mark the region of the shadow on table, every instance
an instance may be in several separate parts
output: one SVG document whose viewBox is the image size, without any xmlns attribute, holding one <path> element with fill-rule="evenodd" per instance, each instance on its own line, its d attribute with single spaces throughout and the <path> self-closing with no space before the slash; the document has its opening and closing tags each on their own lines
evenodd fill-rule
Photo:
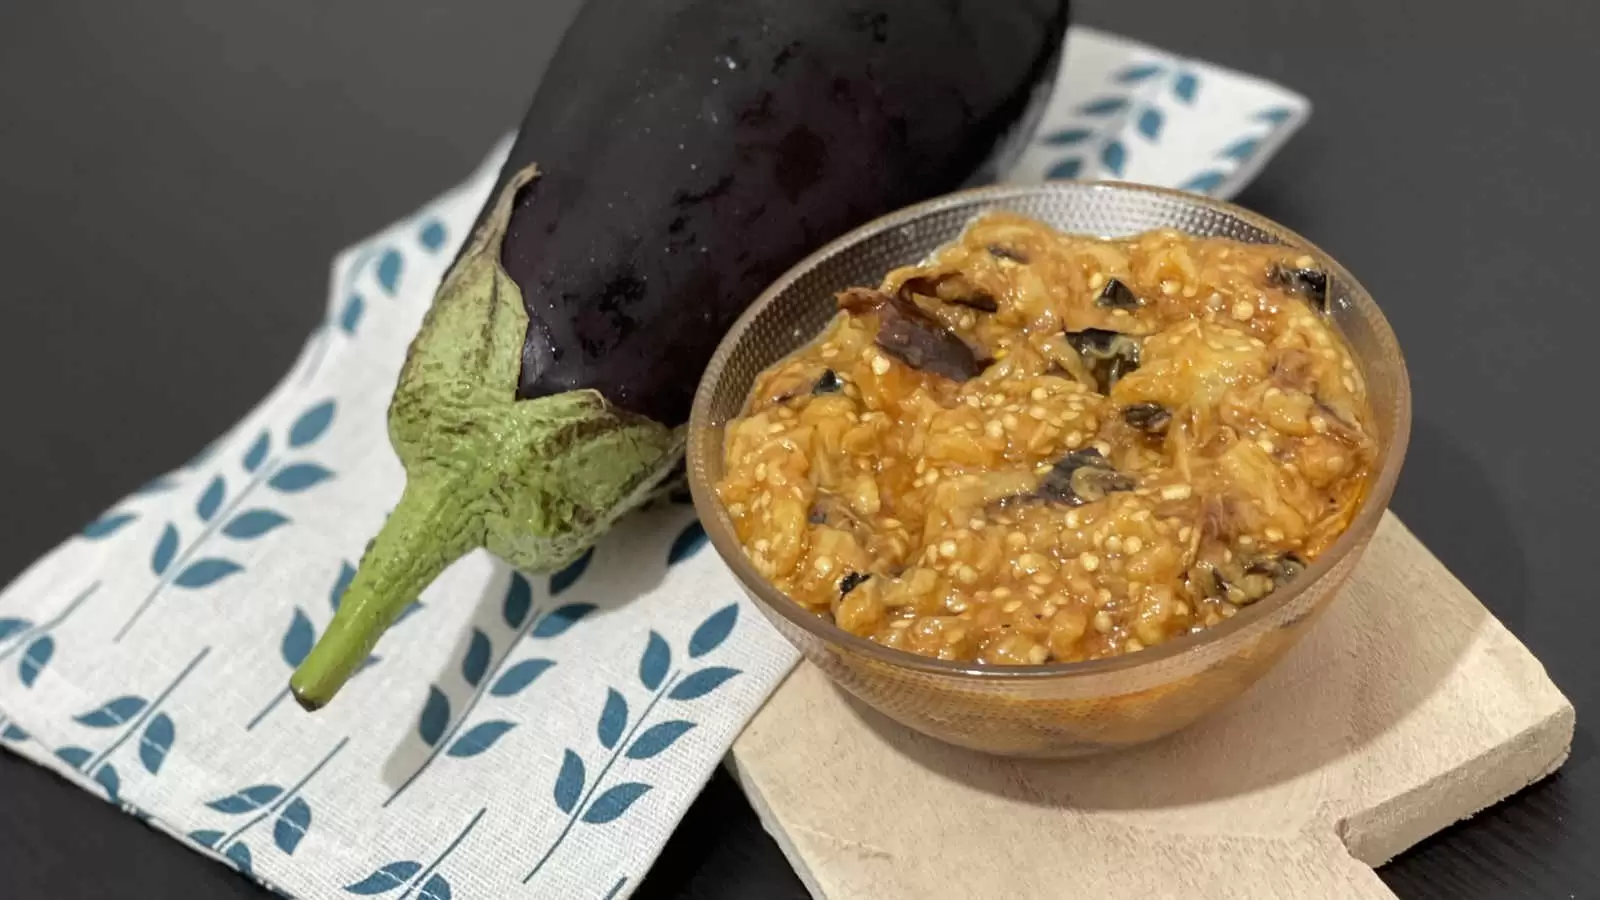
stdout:
<svg viewBox="0 0 1600 900">
<path fill-rule="evenodd" d="M 946 745 L 901 726 L 837 688 L 851 708 L 890 746 L 941 776 L 1013 800 L 1038 805 L 1090 809 L 1170 809 L 1274 790 L 1318 790 L 1316 784 L 1291 784 L 1376 739 L 1413 713 L 1450 675 L 1477 634 L 1487 613 L 1478 605 L 1470 615 L 1428 619 L 1421 627 L 1407 607 L 1391 600 L 1406 593 L 1347 587 L 1299 644 L 1255 686 L 1221 710 L 1184 731 L 1141 747 L 1078 760 L 1038 761 L 1005 759 Z M 1418 423 L 1416 444 L 1421 457 L 1409 464 L 1448 474 L 1452 493 L 1473 498 L 1463 524 L 1504 567 L 1501 585 L 1515 595 L 1525 576 L 1516 537 L 1509 532 L 1499 499 L 1474 462 L 1453 452 L 1426 423 Z M 1382 566 L 1386 574 L 1396 573 L 1394 554 L 1413 546 L 1393 521 L 1383 524 L 1364 566 Z M 1439 576 L 1424 569 L 1414 579 Z"/>
<path fill-rule="evenodd" d="M 463 757 L 483 752 L 507 730 L 502 723 L 472 713 L 484 696 L 512 697 L 533 683 L 550 664 L 540 654 L 518 651 L 525 636 L 537 640 L 557 637 L 580 620 L 595 613 L 619 608 L 659 586 L 667 571 L 664 562 L 619 566 L 639 543 L 658 544 L 664 530 L 675 534 L 694 518 L 693 508 L 662 502 L 624 518 L 588 556 L 550 577 L 524 577 L 504 567 L 474 602 L 474 612 L 447 657 L 444 668 L 432 677 L 427 698 L 384 766 L 384 781 L 395 790 L 384 806 L 392 804 L 443 755 Z M 579 579 L 591 565 L 605 568 L 605 578 Z"/>
</svg>

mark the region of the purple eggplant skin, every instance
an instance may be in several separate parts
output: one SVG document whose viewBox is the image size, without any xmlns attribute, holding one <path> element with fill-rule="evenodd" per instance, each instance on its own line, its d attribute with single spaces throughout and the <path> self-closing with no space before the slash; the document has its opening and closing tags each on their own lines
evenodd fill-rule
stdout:
<svg viewBox="0 0 1600 900">
<path fill-rule="evenodd" d="M 672 427 L 686 422 L 696 381 L 724 333 L 759 293 L 805 255 L 860 224 L 912 203 L 998 176 L 1021 150 L 1053 88 L 1070 9 L 1064 0 L 590 0 L 567 33 L 531 104 L 502 175 L 502 182 L 534 162 L 542 174 L 516 197 L 500 261 L 520 290 L 529 319 L 517 395 L 524 400 L 589 388 L 619 407 Z"/>
</svg>

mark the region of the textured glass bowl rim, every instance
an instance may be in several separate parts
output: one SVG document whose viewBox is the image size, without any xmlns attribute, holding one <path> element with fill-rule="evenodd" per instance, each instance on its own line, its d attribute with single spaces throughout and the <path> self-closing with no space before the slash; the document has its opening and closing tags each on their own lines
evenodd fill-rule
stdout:
<svg viewBox="0 0 1600 900">
<path fill-rule="evenodd" d="M 856 228 L 803 259 L 758 296 L 722 339 L 695 393 L 689 423 L 689 481 L 695 508 L 715 549 L 749 593 L 770 610 L 816 638 L 888 666 L 947 677 L 1024 682 L 1112 673 L 1160 663 L 1227 639 L 1268 618 L 1325 578 L 1342 560 L 1371 539 L 1394 491 L 1410 435 L 1411 401 L 1408 371 L 1392 327 L 1366 289 L 1338 262 L 1307 239 L 1280 224 L 1225 201 L 1170 189 L 1128 182 L 1060 180 L 1035 184 L 990 186 L 954 192 L 901 209 Z M 980 206 L 1046 193 L 1084 192 L 1135 193 L 1162 196 L 1231 216 L 1267 234 L 1279 244 L 1296 248 L 1320 260 L 1346 292 L 1350 306 L 1362 307 L 1373 324 L 1378 345 L 1390 351 L 1395 369 L 1395 404 L 1389 427 L 1390 440 L 1380 448 L 1382 464 L 1357 514 L 1340 537 L 1293 582 L 1219 624 L 1140 651 L 1094 660 L 1025 666 L 997 666 L 942 660 L 882 645 L 842 629 L 830 619 L 808 612 L 757 572 L 740 544 L 730 519 L 707 479 L 698 451 L 713 444 L 695 437 L 714 427 L 707 421 L 717 384 L 740 339 L 763 310 L 804 275 L 835 254 L 885 232 L 910 225 L 927 216 L 963 206 L 974 206 L 973 217 L 991 211 Z M 724 444 L 718 441 L 713 449 L 720 454 Z"/>
</svg>

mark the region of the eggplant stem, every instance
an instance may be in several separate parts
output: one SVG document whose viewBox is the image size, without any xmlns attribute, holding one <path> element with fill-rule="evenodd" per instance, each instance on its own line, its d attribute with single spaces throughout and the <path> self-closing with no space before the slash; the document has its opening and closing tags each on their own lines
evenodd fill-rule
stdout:
<svg viewBox="0 0 1600 900">
<path fill-rule="evenodd" d="M 289 680 L 297 704 L 311 712 L 327 704 L 368 657 L 380 637 L 433 580 L 457 560 L 483 544 L 481 523 L 474 529 L 470 493 L 440 479 L 409 478 L 401 499 L 369 546 L 327 630 Z"/>
</svg>

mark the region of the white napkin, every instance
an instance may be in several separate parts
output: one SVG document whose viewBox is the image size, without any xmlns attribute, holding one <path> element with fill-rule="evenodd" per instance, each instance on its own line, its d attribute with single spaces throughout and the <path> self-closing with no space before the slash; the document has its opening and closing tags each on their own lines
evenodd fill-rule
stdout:
<svg viewBox="0 0 1600 900">
<path fill-rule="evenodd" d="M 453 566 L 379 645 L 377 654 L 329 708 L 313 717 L 286 701 L 285 679 L 329 620 L 363 547 L 400 491 L 403 473 L 386 440 L 385 409 L 403 356 L 446 266 L 486 198 L 508 147 L 501 145 L 465 183 L 336 259 L 327 320 L 277 390 L 195 461 L 139 490 L 41 560 L 0 594 L 0 744 L 115 801 L 130 813 L 294 898 L 616 898 L 629 896 L 732 741 L 798 657 L 743 597 L 686 506 L 665 504 L 629 517 L 584 560 L 554 577 L 527 579 L 480 552 Z M 1013 181 L 1052 176 L 1141 180 L 1226 196 L 1234 193 L 1309 114 L 1306 100 L 1271 84 L 1083 28 L 1072 29 L 1058 92 Z"/>
</svg>

